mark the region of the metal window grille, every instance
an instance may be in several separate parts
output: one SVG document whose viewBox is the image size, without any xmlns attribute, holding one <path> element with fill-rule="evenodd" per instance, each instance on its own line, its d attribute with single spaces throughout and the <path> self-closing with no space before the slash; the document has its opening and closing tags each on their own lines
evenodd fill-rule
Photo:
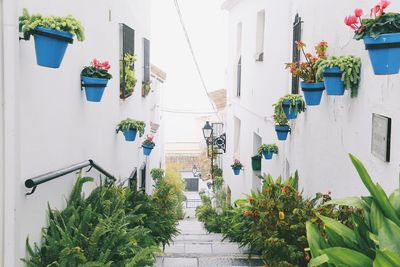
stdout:
<svg viewBox="0 0 400 267">
<path fill-rule="evenodd" d="M 297 49 L 296 44 L 297 41 L 301 41 L 302 24 L 301 17 L 297 13 L 293 24 L 293 47 L 292 62 L 298 62 L 300 61 L 300 57 L 301 55 L 299 50 Z M 298 94 L 299 92 L 299 77 L 292 77 L 292 94 Z"/>
<path fill-rule="evenodd" d="M 128 26 L 124 24 L 120 24 L 120 70 L 121 74 L 120 79 L 120 98 L 125 99 L 131 95 L 134 89 L 135 88 L 127 88 L 126 79 L 126 66 L 124 58 L 126 54 L 134 55 L 135 51 L 135 33 L 134 29 L 133 29 Z M 128 67 L 134 70 L 134 65 Z"/>
<path fill-rule="evenodd" d="M 236 92 L 237 97 L 240 97 L 241 95 L 241 74 L 242 70 L 241 69 L 242 62 L 242 58 L 240 55 L 239 60 L 237 66 L 237 94 Z"/>
</svg>

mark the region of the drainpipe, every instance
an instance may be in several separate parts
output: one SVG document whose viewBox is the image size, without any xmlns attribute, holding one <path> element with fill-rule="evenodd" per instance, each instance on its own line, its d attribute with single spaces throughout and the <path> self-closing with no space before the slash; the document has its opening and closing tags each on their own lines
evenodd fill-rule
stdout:
<svg viewBox="0 0 400 267">
<path fill-rule="evenodd" d="M 1 113 L 2 117 L 0 123 L 3 130 L 2 134 L 2 151 L 3 165 L 0 175 L 3 185 L 1 194 L 3 198 L 2 235 L 2 266 L 20 266 L 21 262 L 19 261 L 20 255 L 16 255 L 17 246 L 24 246 L 24 244 L 16 244 L 17 227 L 15 218 L 16 216 L 16 196 L 21 193 L 20 186 L 17 188 L 20 180 L 19 145 L 19 113 L 18 104 L 19 88 L 17 82 L 16 75 L 19 64 L 18 16 L 18 0 L 1 0 L 1 6 L 0 20 L 2 39 L 1 48 L 1 70 L 2 82 L 1 87 L 2 109 Z"/>
<path fill-rule="evenodd" d="M 4 171 L 4 115 L 4 109 L 3 111 L 4 103 L 4 93 L 3 72 L 4 68 L 3 53 L 3 36 L 4 35 L 0 34 L 0 266 L 4 266 L 4 256 L 3 252 L 4 242 L 3 235 L 4 237 L 4 221 L 3 223 L 4 217 L 4 178 L 5 180 Z M 0 14 L 3 14 L 3 0 L 0 0 Z M 0 33 L 3 33 L 3 21 L 0 21 Z"/>
</svg>

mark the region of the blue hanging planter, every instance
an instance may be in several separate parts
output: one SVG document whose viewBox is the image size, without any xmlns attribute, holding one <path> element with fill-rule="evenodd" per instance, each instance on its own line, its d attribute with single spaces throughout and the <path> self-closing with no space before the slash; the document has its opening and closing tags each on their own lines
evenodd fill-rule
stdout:
<svg viewBox="0 0 400 267">
<path fill-rule="evenodd" d="M 36 27 L 32 33 L 34 35 L 36 58 L 38 65 L 51 68 L 59 68 L 60 66 L 69 43 L 73 44 L 73 36 L 70 32 L 59 31 L 51 29 L 40 27 Z"/>
<path fill-rule="evenodd" d="M 143 153 L 145 156 L 149 156 L 150 155 L 152 150 L 154 147 L 152 146 L 142 145 L 143 149 Z"/>
<path fill-rule="evenodd" d="M 273 156 L 273 153 L 269 151 L 265 150 L 267 151 L 263 151 L 264 158 L 267 160 L 271 160 Z"/>
<path fill-rule="evenodd" d="M 234 173 L 234 175 L 239 175 L 240 174 L 241 168 L 232 168 Z"/>
<path fill-rule="evenodd" d="M 81 77 L 82 83 L 82 87 L 85 87 L 86 99 L 90 102 L 100 102 L 102 98 L 104 91 L 105 87 L 107 86 L 108 80 L 109 79 L 101 78 L 95 78 L 83 76 Z"/>
<path fill-rule="evenodd" d="M 328 95 L 332 95 L 337 96 L 344 95 L 345 90 L 345 86 L 343 81 L 342 80 L 342 72 L 340 68 L 338 67 L 333 67 L 329 68 L 325 68 L 323 74 L 325 87 L 327 94 Z"/>
<path fill-rule="evenodd" d="M 382 34 L 376 39 L 366 36 L 363 38 L 366 50 L 368 50 L 373 69 L 376 75 L 382 75 L 395 74 L 399 73 L 400 69 L 400 33 L 393 33 L 389 34 Z"/>
<path fill-rule="evenodd" d="M 278 140 L 283 141 L 287 139 L 288 134 L 290 131 L 290 126 L 288 125 L 276 125 L 275 128 L 277 135 Z"/>
<path fill-rule="evenodd" d="M 288 100 L 282 102 L 282 105 L 286 118 L 290 120 L 292 119 L 296 119 L 298 114 L 297 111 L 296 106 L 292 105 L 292 102 Z M 300 102 L 301 101 L 298 101 L 298 105 Z"/>
<path fill-rule="evenodd" d="M 315 106 L 319 105 L 322 97 L 322 95 L 324 88 L 324 82 L 312 83 L 301 82 L 302 91 L 303 91 L 306 104 L 309 106 Z"/>
<path fill-rule="evenodd" d="M 135 141 L 137 133 L 137 130 L 135 129 L 128 129 L 130 130 L 123 131 L 123 135 L 124 135 L 126 141 Z"/>
</svg>

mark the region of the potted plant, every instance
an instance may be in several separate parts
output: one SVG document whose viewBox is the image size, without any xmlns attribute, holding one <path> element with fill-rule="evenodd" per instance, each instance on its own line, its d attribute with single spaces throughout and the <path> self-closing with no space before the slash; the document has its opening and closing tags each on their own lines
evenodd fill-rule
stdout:
<svg viewBox="0 0 400 267">
<path fill-rule="evenodd" d="M 258 155 L 255 155 L 251 158 L 252 162 L 252 167 L 253 171 L 261 171 L 261 167 L 262 161 L 261 162 L 262 157 L 263 156 L 261 156 L 257 154 Z"/>
<path fill-rule="evenodd" d="M 327 95 L 344 95 L 345 88 L 350 89 L 351 93 L 351 97 L 357 96 L 358 92 L 359 85 L 361 77 L 361 58 L 353 56 L 349 56 L 344 56 L 332 57 L 325 59 L 322 58 L 317 61 L 317 75 L 319 78 L 323 77 Z"/>
<path fill-rule="evenodd" d="M 142 84 L 142 96 L 144 97 L 148 95 L 151 90 L 151 81 L 143 81 Z"/>
<path fill-rule="evenodd" d="M 135 120 L 130 118 L 121 121 L 117 126 L 116 131 L 117 133 L 121 131 L 123 132 L 126 141 L 135 141 L 137 133 L 138 131 L 140 137 L 143 136 L 145 130 L 146 124 L 142 121 Z"/>
<path fill-rule="evenodd" d="M 53 68 L 59 68 L 68 45 L 73 43 L 73 37 L 76 36 L 78 41 L 84 41 L 84 29 L 79 21 L 71 16 L 62 17 L 52 16 L 44 16 L 37 14 L 30 16 L 27 10 L 23 8 L 23 14 L 19 18 L 19 31 L 22 32 L 25 40 L 29 40 L 32 34 L 34 37 L 37 65 Z"/>
<path fill-rule="evenodd" d="M 101 62 L 97 59 L 93 59 L 90 66 L 84 68 L 81 73 L 81 82 L 83 87 L 85 87 L 86 99 L 91 102 L 100 102 L 105 88 L 107 86 L 108 80 L 112 78 L 112 75 L 108 72 L 111 66 L 110 66 L 108 61 Z"/>
<path fill-rule="evenodd" d="M 137 80 L 135 74 L 134 64 L 136 60 L 136 56 L 132 54 L 128 53 L 125 53 L 123 58 L 120 62 L 120 75 L 121 97 L 126 94 L 128 96 L 132 94 L 134 90 Z"/>
<path fill-rule="evenodd" d="M 235 159 L 233 164 L 231 166 L 233 170 L 234 174 L 235 175 L 239 175 L 241 170 L 243 167 L 242 163 L 237 159 Z"/>
<path fill-rule="evenodd" d="M 274 120 L 276 125 L 275 126 L 275 132 L 276 130 L 278 140 L 283 141 L 287 139 L 288 134 L 291 130 L 290 126 L 288 124 L 288 120 L 284 114 L 284 113 L 277 112 L 277 109 L 275 108 Z"/>
<path fill-rule="evenodd" d="M 352 28 L 355 32 L 354 39 L 359 40 L 363 39 L 366 50 L 368 50 L 370 59 L 373 67 L 374 73 L 378 75 L 396 74 L 399 73 L 400 67 L 400 13 L 385 13 L 385 9 L 391 4 L 388 0 L 382 0 L 372 8 L 370 14 L 370 18 L 361 18 L 363 14 L 363 10 L 358 8 L 354 10 L 354 15 L 347 16 L 344 21 L 346 25 Z"/>
<path fill-rule="evenodd" d="M 306 62 L 298 62 L 286 63 L 286 69 L 289 69 L 293 76 L 294 77 L 298 77 L 302 78 L 301 87 L 304 94 L 306 104 L 310 106 L 315 106 L 320 104 L 321 99 L 324 88 L 324 84 L 321 78 L 317 76 L 317 68 L 316 63 L 318 59 L 322 59 L 326 58 L 327 42 L 322 41 L 315 46 L 315 49 L 317 56 L 315 56 L 310 53 L 306 53 L 304 49 L 307 46 L 302 42 L 297 40 L 296 44 L 298 50 L 302 52 L 305 58 Z"/>
<path fill-rule="evenodd" d="M 278 154 L 278 146 L 275 144 L 264 144 L 258 148 L 258 153 L 261 157 L 262 154 L 266 160 L 268 160 L 272 159 L 273 155 L 274 154 Z"/>
<path fill-rule="evenodd" d="M 296 119 L 298 114 L 305 111 L 305 103 L 302 96 L 297 94 L 289 94 L 280 98 L 277 103 L 273 105 L 275 108 L 275 112 L 284 113 L 287 119 Z"/>
<path fill-rule="evenodd" d="M 149 156 L 151 152 L 155 145 L 154 141 L 153 143 L 154 136 L 150 135 L 147 135 L 146 139 L 144 140 L 142 144 L 143 152 L 145 156 Z"/>
</svg>

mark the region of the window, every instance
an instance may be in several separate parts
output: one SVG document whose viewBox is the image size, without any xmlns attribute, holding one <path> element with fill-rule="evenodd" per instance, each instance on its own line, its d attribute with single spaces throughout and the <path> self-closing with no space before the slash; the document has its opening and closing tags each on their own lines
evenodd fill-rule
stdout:
<svg viewBox="0 0 400 267">
<path fill-rule="evenodd" d="M 241 121 L 239 118 L 235 117 L 234 118 L 234 157 L 238 158 L 239 160 L 240 156 L 240 144 L 241 126 Z"/>
<path fill-rule="evenodd" d="M 236 96 L 239 97 L 241 96 L 241 85 L 242 65 L 242 54 L 241 56 L 242 48 L 242 23 L 239 23 L 237 26 L 237 46 L 236 65 Z"/>
<path fill-rule="evenodd" d="M 141 180 L 140 181 L 140 185 L 139 189 L 141 190 L 145 190 L 146 188 L 146 164 L 143 164 L 143 165 L 140 170 L 140 176 Z"/>
<path fill-rule="evenodd" d="M 125 99 L 130 96 L 131 96 L 134 90 L 136 83 L 134 67 L 135 57 L 135 31 L 128 26 L 124 24 L 120 24 L 120 98 Z"/>
<path fill-rule="evenodd" d="M 265 10 L 263 10 L 257 13 L 256 35 L 256 61 L 262 62 L 264 59 L 264 41 L 265 21 Z"/>
<path fill-rule="evenodd" d="M 143 54 L 144 62 L 144 74 L 143 78 L 142 95 L 144 97 L 148 94 L 150 90 L 149 89 L 145 89 L 144 83 L 145 85 L 145 83 L 149 85 L 150 79 L 150 42 L 148 39 L 144 38 L 143 39 L 143 46 L 144 56 Z"/>
<path fill-rule="evenodd" d="M 299 62 L 300 60 L 300 51 L 297 50 L 296 43 L 297 41 L 301 41 L 301 36 L 302 28 L 301 24 L 302 24 L 301 18 L 297 13 L 293 24 L 293 47 L 292 62 Z M 292 77 L 292 94 L 298 94 L 299 92 L 299 78 L 297 77 Z"/>
</svg>

